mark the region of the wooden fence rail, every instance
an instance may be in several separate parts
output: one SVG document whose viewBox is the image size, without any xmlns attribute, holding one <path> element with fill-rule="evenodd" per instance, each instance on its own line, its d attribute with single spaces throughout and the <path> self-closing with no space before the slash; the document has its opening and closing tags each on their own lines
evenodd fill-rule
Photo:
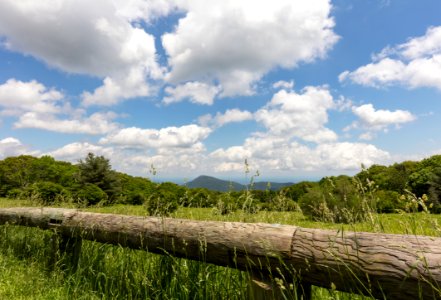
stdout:
<svg viewBox="0 0 441 300">
<path fill-rule="evenodd" d="M 164 254 L 164 250 L 171 255 L 239 269 L 248 271 L 257 276 L 269 276 L 278 277 L 281 271 L 286 278 L 300 279 L 305 288 L 310 284 L 317 286 L 356 293 L 364 293 L 380 299 L 441 299 L 441 238 L 410 235 L 399 235 L 301 228 L 294 226 L 276 224 L 200 221 L 166 218 L 144 217 L 83 212 L 72 209 L 44 208 L 0 208 L 0 224 L 9 224 L 54 229 L 64 238 L 83 239 L 112 244 Z"/>
</svg>

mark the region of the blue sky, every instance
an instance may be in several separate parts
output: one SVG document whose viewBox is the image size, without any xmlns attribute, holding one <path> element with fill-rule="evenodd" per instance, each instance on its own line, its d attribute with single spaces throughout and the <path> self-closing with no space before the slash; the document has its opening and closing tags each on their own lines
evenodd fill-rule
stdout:
<svg viewBox="0 0 441 300">
<path fill-rule="evenodd" d="M 90 152 L 110 158 L 113 168 L 130 174 L 151 177 L 149 171 L 152 165 L 157 169 L 156 179 L 189 180 L 203 173 L 227 179 L 244 179 L 244 160 L 248 162 L 251 173 L 259 171 L 261 180 L 283 180 L 317 179 L 323 176 L 357 173 L 361 165 L 384 164 L 419 159 L 441 153 L 441 53 L 441 2 L 437 0 L 336 0 L 210 1 L 204 0 L 96 0 L 54 0 L 26 1 L 0 0 L 0 159 L 21 154 L 50 155 L 60 160 L 76 162 Z"/>
</svg>

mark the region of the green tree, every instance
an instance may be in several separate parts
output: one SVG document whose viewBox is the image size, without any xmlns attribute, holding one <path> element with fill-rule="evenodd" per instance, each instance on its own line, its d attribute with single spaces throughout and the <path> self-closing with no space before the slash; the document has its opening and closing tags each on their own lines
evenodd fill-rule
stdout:
<svg viewBox="0 0 441 300">
<path fill-rule="evenodd" d="M 41 181 L 33 184 L 31 191 L 34 197 L 39 200 L 44 204 L 52 204 L 57 201 L 66 201 L 69 196 L 70 198 L 69 192 L 62 186 L 53 182 Z"/>
<path fill-rule="evenodd" d="M 439 167 L 435 169 L 434 169 L 432 177 L 429 183 L 430 183 L 429 194 L 429 199 L 427 204 L 429 208 L 430 211 L 434 213 L 441 213 L 441 168 Z"/>
<path fill-rule="evenodd" d="M 76 190 L 75 193 L 75 198 L 76 202 L 81 203 L 87 205 L 93 205 L 97 204 L 101 202 L 105 202 L 108 198 L 107 194 L 100 188 L 96 185 L 91 183 L 85 183 L 81 188 Z"/>
<path fill-rule="evenodd" d="M 81 185 L 90 184 L 94 184 L 107 194 L 108 200 L 111 202 L 115 201 L 117 197 L 121 194 L 121 185 L 120 181 L 116 172 L 111 169 L 111 165 L 109 160 L 103 156 L 97 156 L 90 152 L 85 159 L 79 161 L 78 165 L 78 169 L 77 177 L 78 181 Z"/>
</svg>

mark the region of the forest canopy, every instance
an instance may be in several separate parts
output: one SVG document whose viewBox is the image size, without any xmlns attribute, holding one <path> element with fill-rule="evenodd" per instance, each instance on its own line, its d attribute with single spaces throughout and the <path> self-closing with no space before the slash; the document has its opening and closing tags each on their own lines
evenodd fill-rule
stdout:
<svg viewBox="0 0 441 300">
<path fill-rule="evenodd" d="M 108 158 L 89 153 L 84 159 L 80 159 L 76 164 L 56 160 L 49 156 L 35 157 L 27 155 L 6 158 L 0 161 L 0 197 L 34 200 L 46 205 L 62 202 L 69 202 L 82 206 L 121 203 L 139 205 L 145 205 L 150 214 L 166 215 L 180 206 L 201 207 L 212 207 L 219 213 L 226 214 L 239 208 L 251 212 L 259 210 L 273 210 L 284 211 L 301 210 L 305 215 L 315 219 L 339 222 L 352 222 L 362 220 L 364 216 L 363 212 L 366 208 L 382 213 L 391 213 L 399 210 L 408 211 L 411 206 L 416 210 L 425 210 L 435 213 L 441 213 L 441 155 L 436 155 L 420 161 L 406 161 L 388 166 L 372 165 L 352 177 L 346 175 L 326 177 L 317 182 L 309 181 L 302 181 L 276 191 L 272 190 L 253 190 L 252 184 L 244 191 L 217 192 L 202 188 L 189 188 L 169 182 L 163 183 L 155 183 L 145 177 L 136 177 L 113 170 Z"/>
</svg>

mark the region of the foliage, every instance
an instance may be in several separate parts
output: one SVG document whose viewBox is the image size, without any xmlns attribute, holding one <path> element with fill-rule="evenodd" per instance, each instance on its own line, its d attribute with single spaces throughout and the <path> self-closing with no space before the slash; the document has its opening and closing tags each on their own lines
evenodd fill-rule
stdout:
<svg viewBox="0 0 441 300">
<path fill-rule="evenodd" d="M 369 213 L 368 198 L 363 196 L 357 188 L 356 184 L 351 177 L 342 175 L 343 176 L 325 178 L 320 181 L 319 185 L 312 188 L 299 199 L 299 204 L 304 214 L 309 217 L 318 221 L 342 223 L 352 223 L 365 220 Z"/>
<path fill-rule="evenodd" d="M 83 160 L 79 160 L 78 167 L 77 179 L 79 183 L 83 185 L 88 184 L 93 184 L 99 187 L 103 191 L 107 194 L 108 200 L 111 202 L 116 200 L 116 197 L 120 195 L 121 191 L 121 184 L 118 177 L 117 173 L 111 169 L 111 166 L 109 160 L 103 156 L 96 156 L 92 153 L 88 153 L 87 157 Z"/>
<path fill-rule="evenodd" d="M 223 193 L 211 191 L 207 189 L 203 188 L 193 188 L 189 189 L 186 189 L 182 196 L 180 200 L 180 204 L 186 207 L 213 207 L 216 203 L 216 199 L 220 197 Z"/>
<path fill-rule="evenodd" d="M 52 157 L 44 156 L 40 158 L 24 155 L 16 157 L 9 157 L 0 161 L 0 196 L 9 196 L 18 195 L 24 192 L 33 184 L 39 182 L 52 182 L 61 185 L 66 188 L 69 188 L 73 183 L 73 175 L 76 171 L 76 167 L 69 163 L 65 162 L 55 161 Z"/>
<path fill-rule="evenodd" d="M 284 192 L 283 190 L 278 193 L 271 199 L 270 206 L 270 210 L 275 211 L 281 211 L 279 212 L 286 211 L 301 211 L 300 207 L 297 202 L 296 202 L 289 197 L 285 194 L 285 190 Z"/>
<path fill-rule="evenodd" d="M 98 186 L 94 184 L 90 183 L 84 183 L 79 190 L 78 188 L 74 194 L 75 201 L 78 203 L 86 205 L 94 205 L 96 204 L 105 202 L 108 198 L 107 194 Z"/>
<path fill-rule="evenodd" d="M 45 205 L 52 204 L 56 202 L 67 202 L 70 198 L 70 194 L 64 187 L 57 183 L 51 182 L 41 181 L 43 182 L 38 182 L 33 184 L 31 188 L 31 193 L 33 194 L 33 198 L 40 201 Z"/>
<path fill-rule="evenodd" d="M 437 167 L 439 168 L 434 169 L 433 174 L 430 181 L 429 196 L 427 205 L 428 205 L 430 211 L 434 213 L 441 213 L 441 167 Z"/>
<path fill-rule="evenodd" d="M 184 189 L 175 184 L 169 182 L 158 184 L 150 195 L 145 203 L 148 214 L 154 216 L 169 216 L 173 212 L 177 210 L 179 201 L 182 196 Z"/>
<path fill-rule="evenodd" d="M 214 212 L 215 214 L 226 215 L 231 213 L 237 210 L 238 207 L 236 199 L 233 197 L 231 192 L 226 192 L 228 193 L 223 193 L 219 195 L 218 200 L 215 206 L 214 207 Z"/>
<path fill-rule="evenodd" d="M 118 200 L 118 202 L 128 204 L 142 205 L 148 198 L 148 197 L 152 192 L 155 188 L 156 184 L 150 181 L 149 179 L 140 177 L 135 177 L 125 174 L 121 173 L 117 173 L 119 180 L 121 184 L 121 196 Z"/>
<path fill-rule="evenodd" d="M 303 181 L 292 185 L 288 187 L 286 187 L 281 190 L 284 194 L 285 196 L 290 198 L 295 201 L 298 201 L 304 194 L 308 192 L 308 190 L 312 188 L 319 183 L 308 181 Z"/>
<path fill-rule="evenodd" d="M 405 204 L 400 197 L 399 193 L 395 191 L 383 190 L 378 190 L 373 193 L 373 195 L 375 199 L 375 207 L 377 212 L 382 213 L 391 213 L 396 212 L 400 210 L 404 210 L 405 208 Z"/>
</svg>

